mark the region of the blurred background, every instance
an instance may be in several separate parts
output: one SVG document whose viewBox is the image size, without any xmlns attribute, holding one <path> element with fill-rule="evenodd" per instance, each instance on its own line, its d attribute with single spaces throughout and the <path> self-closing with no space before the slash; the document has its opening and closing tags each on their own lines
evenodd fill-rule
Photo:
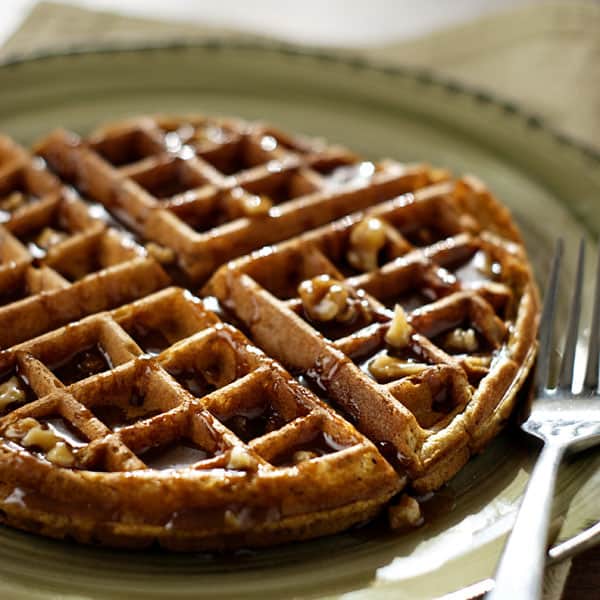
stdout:
<svg viewBox="0 0 600 600">
<path fill-rule="evenodd" d="M 545 0 L 455 0 L 448 2 L 441 0 L 422 0 L 418 2 L 410 0 L 370 0 L 366 2 L 347 0 L 301 0 L 254 0 L 250 3 L 237 0 L 168 0 L 78 0 L 64 3 L 88 8 L 113 11 L 126 15 L 167 19 L 182 22 L 194 22 L 280 37 L 292 41 L 323 45 L 369 45 L 422 35 L 442 27 L 467 21 L 482 15 L 525 5 L 545 3 Z M 0 41 L 5 40 L 19 25 L 37 0 L 5 0 L 0 6 Z"/>
<path fill-rule="evenodd" d="M 150 44 L 200 39 L 212 36 L 257 37 L 322 47 L 348 52 L 382 63 L 425 69 L 469 87 L 511 102 L 543 119 L 550 127 L 593 148 L 600 145 L 600 0 L 420 0 L 371 0 L 367 2 L 352 0 L 254 0 L 250 3 L 237 0 L 73 0 L 61 3 L 41 2 L 34 0 L 6 0 L 0 3 L 0 60 L 42 52 L 97 46 Z"/>
</svg>

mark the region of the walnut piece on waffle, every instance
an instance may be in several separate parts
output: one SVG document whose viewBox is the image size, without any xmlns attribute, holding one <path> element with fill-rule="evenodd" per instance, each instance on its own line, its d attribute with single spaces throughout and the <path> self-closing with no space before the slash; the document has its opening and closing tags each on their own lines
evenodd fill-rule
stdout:
<svg viewBox="0 0 600 600">
<path fill-rule="evenodd" d="M 479 451 L 504 424 L 514 404 L 516 393 L 528 372 L 535 355 L 538 312 L 538 296 L 520 238 L 507 213 L 479 182 L 471 178 L 424 188 L 235 261 L 220 269 L 203 291 L 214 295 L 240 319 L 258 345 L 294 372 L 302 374 L 366 435 L 379 444 L 379 449 L 401 472 L 407 470 L 413 488 L 422 493 L 438 488 L 462 467 L 472 453 Z M 351 309 L 359 301 L 361 311 Z"/>
<path fill-rule="evenodd" d="M 13 197 L 18 193 L 25 199 L 18 205 L 0 207 L 0 334 L 0 350 L 92 313 L 111 308 L 143 296 L 168 285 L 169 277 L 143 247 L 134 242 L 129 234 L 111 229 L 98 215 L 98 208 L 88 204 L 73 190 L 65 187 L 46 167 L 43 159 L 31 155 L 8 138 L 0 136 L 0 197 Z"/>
<path fill-rule="evenodd" d="M 25 221 L 43 210 L 45 206 L 54 202 L 55 193 L 60 189 L 61 182 L 45 168 L 45 162 L 39 158 L 31 158 L 27 151 L 22 148 L 8 137 L 0 135 L 0 223 L 14 223 L 20 221 Z"/>
<path fill-rule="evenodd" d="M 223 322 L 190 293 L 179 288 L 170 288 L 109 312 L 103 312 L 0 352 L 0 394 L 2 415 L 0 419 L 0 504 L 3 520 L 18 527 L 57 537 L 71 536 L 81 541 L 131 547 L 144 547 L 155 541 L 174 549 L 210 549 L 265 545 L 335 532 L 372 517 L 404 483 L 377 451 L 375 446 L 247 340 L 238 330 Z"/>
<path fill-rule="evenodd" d="M 37 144 L 36 149 L 61 176 L 71 181 L 87 195 L 100 203 L 143 237 L 172 249 L 176 253 L 180 266 L 195 283 L 202 283 L 224 262 L 265 245 L 277 242 L 355 211 L 429 184 L 441 175 L 424 165 L 405 165 L 389 161 L 374 163 L 363 161 L 343 148 L 326 146 L 323 142 L 289 135 L 266 125 L 231 119 L 211 119 L 203 117 L 140 117 L 103 127 L 82 140 L 74 134 L 58 130 Z"/>
</svg>

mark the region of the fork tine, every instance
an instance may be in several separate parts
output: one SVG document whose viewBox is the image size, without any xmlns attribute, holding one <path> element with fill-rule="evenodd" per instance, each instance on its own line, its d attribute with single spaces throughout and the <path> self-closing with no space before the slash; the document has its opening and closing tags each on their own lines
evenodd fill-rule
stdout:
<svg viewBox="0 0 600 600">
<path fill-rule="evenodd" d="M 558 383 L 558 388 L 572 390 L 574 364 L 581 309 L 581 294 L 583 279 L 583 270 L 585 258 L 585 241 L 581 239 L 579 247 L 578 259 L 576 277 L 570 309 L 568 326 Z"/>
<path fill-rule="evenodd" d="M 535 387 L 539 396 L 545 387 L 547 382 L 550 364 L 551 352 L 551 343 L 558 290 L 559 273 L 563 254 L 564 244 L 563 239 L 559 238 L 556 243 L 551 267 L 550 276 L 548 280 L 541 319 L 539 335 L 539 353 L 537 364 Z"/>
<path fill-rule="evenodd" d="M 600 247 L 599 247 L 595 287 L 592 322 L 590 333 L 590 339 L 586 372 L 584 383 L 584 389 L 595 392 L 598 388 L 599 355 L 600 353 Z"/>
</svg>

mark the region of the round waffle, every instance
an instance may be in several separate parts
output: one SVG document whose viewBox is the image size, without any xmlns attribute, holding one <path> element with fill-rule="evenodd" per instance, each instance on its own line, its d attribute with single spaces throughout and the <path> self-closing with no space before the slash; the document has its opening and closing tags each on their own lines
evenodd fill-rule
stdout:
<svg viewBox="0 0 600 600">
<path fill-rule="evenodd" d="M 406 486 L 420 494 L 438 488 L 493 437 L 508 417 L 535 355 L 538 299 L 522 243 L 507 211 L 475 179 L 452 180 L 446 171 L 391 161 L 369 162 L 340 147 L 283 133 L 269 126 L 232 119 L 157 116 L 138 118 L 106 126 L 84 138 L 62 130 L 50 134 L 28 152 L 7 138 L 0 138 L 0 505 L 4 522 L 42 534 L 116 546 L 141 547 L 155 542 L 172 549 L 214 549 L 268 545 L 336 532 L 372 518 Z M 398 528 L 421 521 L 417 504 L 409 495 L 394 501 L 389 520 Z"/>
</svg>

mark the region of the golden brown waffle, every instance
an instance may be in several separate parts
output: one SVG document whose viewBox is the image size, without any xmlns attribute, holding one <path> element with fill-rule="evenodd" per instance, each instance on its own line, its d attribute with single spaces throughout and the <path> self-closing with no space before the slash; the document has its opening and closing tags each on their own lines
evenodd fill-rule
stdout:
<svg viewBox="0 0 600 600">
<path fill-rule="evenodd" d="M 13 396 L 3 395 L 0 433 L 5 441 L 0 447 L 0 491 L 3 520 L 16 526 L 57 537 L 71 536 L 81 541 L 128 546 L 145 546 L 155 541 L 174 549 L 222 548 L 273 543 L 331 533 L 370 518 L 401 486 L 401 481 L 371 443 L 256 348 L 243 335 L 205 309 L 200 301 L 179 288 L 170 288 L 110 312 L 98 314 L 15 347 L 0 355 L 0 372 L 5 372 L 2 385 L 12 384 Z"/>
<path fill-rule="evenodd" d="M 440 184 L 401 197 L 276 246 L 264 249 L 222 268 L 204 290 L 217 296 L 245 325 L 255 341 L 294 372 L 302 375 L 378 446 L 390 462 L 409 475 L 412 487 L 422 493 L 439 487 L 462 467 L 471 453 L 478 451 L 504 424 L 514 404 L 516 393 L 530 369 L 535 354 L 538 311 L 537 293 L 519 236 L 507 213 L 475 179 Z"/>
<path fill-rule="evenodd" d="M 4 221 L 0 228 L 0 350 L 89 314 L 113 307 L 146 295 L 168 284 L 169 279 L 157 262 L 148 256 L 146 250 L 127 236 L 106 227 L 105 223 L 94 215 L 99 213 L 80 199 L 75 191 L 62 187 L 60 183 L 46 168 L 42 159 L 33 157 L 8 139 L 0 136 L 0 217 Z"/>
<path fill-rule="evenodd" d="M 398 529 L 421 521 L 418 506 L 410 496 L 394 497 L 406 485 L 420 493 L 439 487 L 497 432 L 508 416 L 534 357 L 538 299 L 521 241 L 506 210 L 476 180 L 451 181 L 448 172 L 390 161 L 368 162 L 342 148 L 284 133 L 269 126 L 232 119 L 143 117 L 103 127 L 84 139 L 60 129 L 35 146 L 36 157 L 3 136 L 0 141 L 0 518 L 14 526 L 52 536 L 129 547 L 158 543 L 173 549 L 212 549 L 267 545 L 337 532 L 373 517 L 393 497 L 390 521 Z M 203 283 L 204 301 L 172 282 L 196 292 Z M 255 252 L 214 271 L 226 262 L 256 248 Z M 226 320 L 244 328 L 250 340 Z"/>
<path fill-rule="evenodd" d="M 323 142 L 290 136 L 271 127 L 230 119 L 145 117 L 110 125 L 95 132 L 84 140 L 69 132 L 57 131 L 37 145 L 37 150 L 60 175 L 72 181 L 89 196 L 98 201 L 146 239 L 155 241 L 175 251 L 179 264 L 191 279 L 198 283 L 205 281 L 223 262 L 265 245 L 277 242 L 355 211 L 425 185 L 447 174 L 434 171 L 423 165 L 405 165 L 389 161 L 377 163 L 365 162 L 345 149 L 326 146 Z"/>
</svg>

